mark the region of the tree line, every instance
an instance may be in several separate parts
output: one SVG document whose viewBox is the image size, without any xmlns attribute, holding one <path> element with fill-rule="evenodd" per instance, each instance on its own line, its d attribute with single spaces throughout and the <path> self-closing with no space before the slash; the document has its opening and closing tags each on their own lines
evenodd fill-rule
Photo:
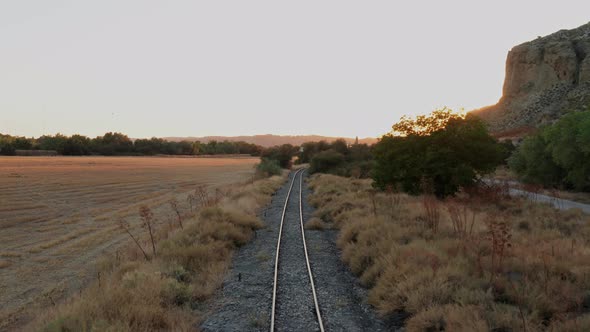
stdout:
<svg viewBox="0 0 590 332">
<path fill-rule="evenodd" d="M 458 114 L 444 107 L 429 114 L 412 118 L 404 117 L 374 145 L 347 145 L 345 141 L 304 143 L 299 154 L 298 163 L 310 163 L 310 173 L 318 172 L 355 177 L 371 177 L 375 188 L 383 190 L 403 191 L 412 194 L 432 194 L 440 198 L 455 195 L 459 190 L 481 184 L 483 179 L 492 173 L 501 165 L 507 165 L 522 182 L 536 184 L 551 188 L 590 192 L 590 111 L 574 112 L 566 115 L 555 123 L 539 129 L 516 147 L 510 141 L 500 142 L 490 134 L 484 122 L 472 114 Z"/>
<path fill-rule="evenodd" d="M 265 148 L 257 145 L 241 141 L 237 142 L 225 141 L 211 141 L 206 143 L 185 141 L 175 142 L 153 137 L 148 139 L 140 139 L 132 140 L 125 134 L 114 132 L 109 132 L 101 136 L 91 138 L 81 135 L 66 136 L 61 134 L 51 135 L 45 135 L 35 138 L 20 137 L 0 134 L 0 155 L 15 155 L 17 150 L 50 150 L 62 155 L 156 155 L 160 154 L 171 155 L 210 155 L 233 154 L 246 154 L 259 157 Z"/>
<path fill-rule="evenodd" d="M 382 136 L 376 144 L 369 146 L 362 144 L 347 145 L 344 141 L 304 143 L 299 158 L 299 162 L 310 162 L 310 173 L 318 172 L 355 177 L 371 177 L 375 188 L 383 190 L 403 191 L 412 194 L 433 194 L 440 198 L 453 195 L 461 188 L 474 185 L 486 174 L 493 172 L 498 165 L 505 163 L 511 150 L 509 145 L 500 143 L 489 134 L 484 123 L 474 116 L 458 114 L 449 109 L 445 108 L 423 116 L 412 118 L 404 117 L 397 123 L 392 126 L 392 131 Z"/>
</svg>

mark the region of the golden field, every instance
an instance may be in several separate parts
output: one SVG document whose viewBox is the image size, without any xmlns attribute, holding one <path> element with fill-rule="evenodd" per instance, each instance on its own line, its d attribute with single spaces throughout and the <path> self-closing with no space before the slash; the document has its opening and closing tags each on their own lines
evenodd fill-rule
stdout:
<svg viewBox="0 0 590 332">
<path fill-rule="evenodd" d="M 15 318 L 23 317 L 28 309 L 47 306 L 82 288 L 88 280 L 96 279 L 95 260 L 105 252 L 114 252 L 130 239 L 119 227 L 118 221 L 123 219 L 129 222 L 132 229 L 139 233 L 139 206 L 146 205 L 151 208 L 159 224 L 167 224 L 174 219 L 174 213 L 169 204 L 170 199 L 176 198 L 181 209 L 188 210 L 187 194 L 202 184 L 210 190 L 252 178 L 254 165 L 259 158 L 188 158 L 144 157 L 0 157 L 0 328 L 14 323 Z"/>
</svg>

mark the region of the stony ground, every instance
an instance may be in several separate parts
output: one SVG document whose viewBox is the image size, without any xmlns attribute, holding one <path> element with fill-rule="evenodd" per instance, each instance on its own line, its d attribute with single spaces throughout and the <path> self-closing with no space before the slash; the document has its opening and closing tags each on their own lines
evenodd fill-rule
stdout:
<svg viewBox="0 0 590 332">
<path fill-rule="evenodd" d="M 236 254 L 219 296 L 211 304 L 211 312 L 201 326 L 204 331 L 265 331 L 269 330 L 272 294 L 274 258 L 282 209 L 293 174 L 289 180 L 275 195 L 270 205 L 261 214 L 267 227 L 258 231 L 255 239 L 240 249 Z M 340 260 L 340 253 L 335 244 L 336 230 L 306 230 L 307 244 L 322 316 L 326 331 L 381 331 L 388 330 L 366 303 L 366 291 L 359 285 L 357 280 Z M 297 180 L 290 198 L 283 233 L 280 265 L 276 329 L 280 331 L 311 331 L 318 330 L 309 285 L 309 280 L 304 263 L 298 213 L 298 203 L 299 189 Z M 310 193 L 304 181 L 303 194 L 303 205 L 304 221 L 310 220 L 314 209 L 305 200 Z"/>
</svg>

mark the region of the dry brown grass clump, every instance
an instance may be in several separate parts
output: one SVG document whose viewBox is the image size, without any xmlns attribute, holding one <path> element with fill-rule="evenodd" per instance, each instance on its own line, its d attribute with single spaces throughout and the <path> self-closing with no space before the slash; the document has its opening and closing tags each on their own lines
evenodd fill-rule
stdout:
<svg viewBox="0 0 590 332">
<path fill-rule="evenodd" d="M 315 217 L 313 217 L 313 218 L 306 222 L 304 226 L 305 226 L 306 229 L 313 230 L 322 230 L 327 228 L 329 226 L 319 218 Z"/>
<path fill-rule="evenodd" d="M 10 266 L 13 264 L 10 261 L 6 260 L 0 260 L 0 268 L 5 268 Z"/>
<path fill-rule="evenodd" d="M 118 255 L 103 262 L 96 282 L 75 297 L 43 314 L 29 329 L 49 331 L 149 331 L 166 330 L 181 331 L 194 330 L 200 314 L 195 308 L 204 300 L 211 296 L 220 286 L 231 259 L 233 250 L 251 239 L 255 230 L 263 226 L 256 214 L 259 209 L 270 202 L 271 195 L 283 183 L 285 178 L 277 176 L 243 185 L 241 189 L 226 195 L 217 195 L 214 203 L 201 208 L 198 214 L 190 218 L 177 214 L 177 218 L 182 218 L 183 228 L 178 227 L 172 230 L 155 232 L 154 227 L 162 227 L 144 207 L 141 211 L 149 235 L 154 237 L 154 246 L 149 240 L 149 252 L 144 255 L 141 251 L 142 243 L 129 247 L 128 255 Z"/>
<path fill-rule="evenodd" d="M 462 194 L 453 200 L 435 201 L 428 197 L 411 197 L 390 191 L 377 192 L 372 189 L 370 181 L 343 178 L 330 175 L 314 175 L 310 182 L 314 192 L 310 200 L 317 207 L 316 216 L 332 226 L 340 229 L 338 243 L 342 251 L 342 259 L 370 290 L 369 301 L 384 317 L 400 311 L 409 315 L 406 325 L 408 331 L 483 331 L 490 330 L 519 331 L 590 331 L 590 217 L 578 211 L 559 211 L 547 205 L 540 205 L 519 199 L 506 197 L 505 190 L 490 188 Z"/>
</svg>

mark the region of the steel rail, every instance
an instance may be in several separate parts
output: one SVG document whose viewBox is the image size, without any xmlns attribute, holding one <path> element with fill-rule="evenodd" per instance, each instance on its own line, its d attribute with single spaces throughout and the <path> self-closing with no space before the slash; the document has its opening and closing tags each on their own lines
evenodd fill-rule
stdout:
<svg viewBox="0 0 590 332">
<path fill-rule="evenodd" d="M 304 170 L 300 173 L 300 177 L 299 190 L 300 188 L 299 197 L 299 210 L 301 231 L 304 250 L 307 268 L 311 286 L 315 308 L 316 313 L 316 317 L 318 321 L 321 332 L 324 332 L 324 328 L 316 292 L 315 287 L 314 281 L 310 264 L 306 243 L 304 227 L 302 205 L 302 191 L 303 173 L 306 171 Z"/>
<path fill-rule="evenodd" d="M 275 258 L 272 302 L 271 315 L 270 331 L 275 332 L 277 290 L 278 286 L 278 274 L 280 251 L 280 247 L 283 227 L 288 205 L 292 190 L 298 175 L 300 176 L 299 187 L 299 216 L 302 240 L 308 274 L 310 282 L 315 309 L 316 317 L 321 332 L 324 332 L 324 328 L 316 292 L 315 285 L 311 268 L 307 248 L 305 236 L 302 206 L 302 192 L 303 174 L 306 169 L 300 169 L 295 172 L 288 191 L 281 218 L 277 243 L 277 248 Z"/>
<path fill-rule="evenodd" d="M 273 289 L 272 299 L 271 318 L 270 331 L 274 332 L 276 303 L 277 293 L 278 269 L 280 249 L 281 240 L 284 221 L 288 204 L 292 189 L 298 174 L 301 172 L 301 169 L 295 172 L 289 188 L 283 209 L 280 223 L 275 260 L 274 272 Z"/>
</svg>

